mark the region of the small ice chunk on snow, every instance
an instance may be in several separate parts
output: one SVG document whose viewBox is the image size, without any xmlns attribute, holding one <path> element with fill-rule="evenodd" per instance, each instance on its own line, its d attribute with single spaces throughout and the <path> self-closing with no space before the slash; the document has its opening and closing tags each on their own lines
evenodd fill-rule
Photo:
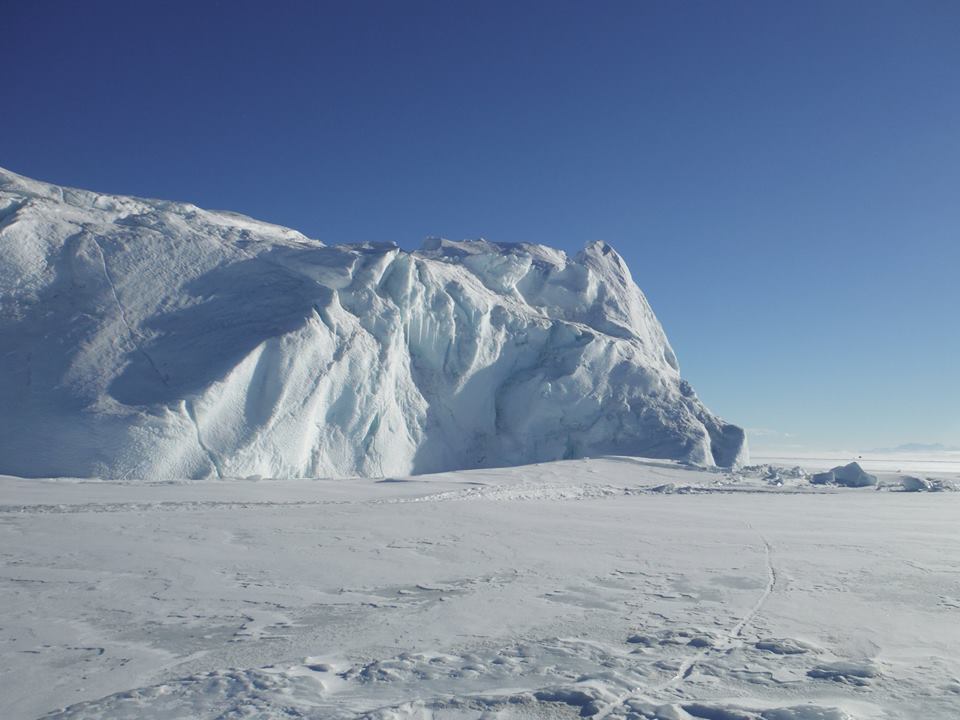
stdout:
<svg viewBox="0 0 960 720">
<path fill-rule="evenodd" d="M 904 491 L 911 492 L 928 491 L 932 489 L 931 483 L 927 480 L 923 478 L 912 476 L 905 476 L 901 478 L 901 486 Z"/>
<path fill-rule="evenodd" d="M 857 462 L 852 462 L 846 465 L 835 467 L 828 471 L 814 474 L 810 479 L 811 484 L 834 484 L 849 487 L 862 487 L 875 486 L 877 482 L 877 476 L 865 472 Z"/>
</svg>

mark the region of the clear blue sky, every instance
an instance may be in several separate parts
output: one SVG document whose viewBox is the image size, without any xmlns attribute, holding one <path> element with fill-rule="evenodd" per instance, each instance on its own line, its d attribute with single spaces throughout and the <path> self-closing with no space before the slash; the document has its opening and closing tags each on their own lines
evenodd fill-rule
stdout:
<svg viewBox="0 0 960 720">
<path fill-rule="evenodd" d="M 18 2 L 4 7 L 1 49 L 0 165 L 31 177 L 95 190 L 183 200 L 276 221 L 328 242 L 391 240 L 411 249 L 426 235 L 540 242 L 575 251 L 590 239 L 606 239 L 622 252 L 668 331 L 685 373 L 711 408 L 756 432 L 753 445 L 799 444 L 814 448 L 864 448 L 910 441 L 960 443 L 960 3 L 948 2 L 383 2 Z"/>
</svg>

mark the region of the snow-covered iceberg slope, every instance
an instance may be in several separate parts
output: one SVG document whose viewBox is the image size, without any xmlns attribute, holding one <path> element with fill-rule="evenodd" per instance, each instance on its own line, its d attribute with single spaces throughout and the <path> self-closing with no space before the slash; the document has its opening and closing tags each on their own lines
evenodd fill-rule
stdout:
<svg viewBox="0 0 960 720">
<path fill-rule="evenodd" d="M 286 228 L 186 204 L 99 194 L 42 183 L 0 170 L 0 472 L 28 476 L 150 477 L 387 475 L 526 463 L 603 454 L 640 455 L 731 467 L 746 458 L 745 433 L 708 412 L 685 381 L 661 327 L 618 253 L 605 243 L 591 243 L 574 258 L 544 246 L 432 240 L 411 254 L 392 246 L 327 246 Z"/>
</svg>

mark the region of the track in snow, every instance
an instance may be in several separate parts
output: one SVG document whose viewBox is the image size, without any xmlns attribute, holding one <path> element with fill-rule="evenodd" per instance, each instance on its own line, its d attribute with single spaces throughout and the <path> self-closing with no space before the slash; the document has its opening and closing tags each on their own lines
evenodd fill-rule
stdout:
<svg viewBox="0 0 960 720">
<path fill-rule="evenodd" d="M 775 567 L 772 561 L 772 547 L 766 538 L 760 535 L 764 548 L 768 577 L 766 586 L 755 604 L 729 631 L 722 646 L 707 647 L 691 655 L 682 664 L 674 676 L 665 684 L 656 689 L 660 690 L 677 686 L 690 677 L 698 664 L 707 656 L 720 652 L 727 653 L 736 645 L 742 644 L 742 636 L 744 631 L 760 611 L 773 592 L 776 585 L 777 575 Z"/>
</svg>

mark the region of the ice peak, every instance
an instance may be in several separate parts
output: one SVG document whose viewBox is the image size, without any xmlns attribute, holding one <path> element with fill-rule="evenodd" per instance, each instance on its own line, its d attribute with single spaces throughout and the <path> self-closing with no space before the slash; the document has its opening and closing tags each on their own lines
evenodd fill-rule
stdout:
<svg viewBox="0 0 960 720">
<path fill-rule="evenodd" d="M 599 253 L 602 256 L 606 256 L 611 254 L 616 257 L 620 257 L 614 248 L 606 242 L 601 240 L 594 240 L 586 243 L 583 252 L 586 254 L 591 255 Z"/>
<path fill-rule="evenodd" d="M 611 245 L 604 241 L 596 240 L 587 243 L 584 248 L 577 256 L 577 261 L 589 266 L 599 269 L 604 268 L 610 268 L 619 275 L 624 276 L 627 282 L 632 282 L 625 262 L 622 257 Z"/>
</svg>

